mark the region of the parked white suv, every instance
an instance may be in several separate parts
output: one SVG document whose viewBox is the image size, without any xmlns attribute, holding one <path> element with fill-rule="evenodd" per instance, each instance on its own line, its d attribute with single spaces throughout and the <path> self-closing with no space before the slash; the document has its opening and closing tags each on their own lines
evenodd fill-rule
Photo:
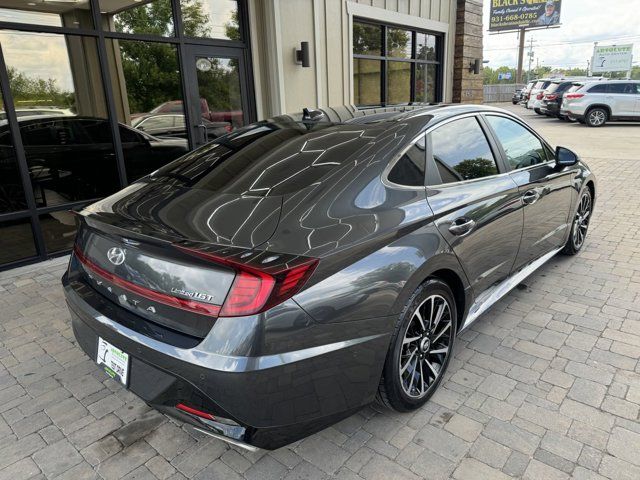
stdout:
<svg viewBox="0 0 640 480">
<path fill-rule="evenodd" d="M 551 83 L 553 79 L 539 79 L 533 87 L 530 92 L 529 97 L 526 104 L 526 109 L 534 109 L 535 113 L 542 114 L 540 108 L 542 99 L 544 95 L 544 91 Z"/>
<path fill-rule="evenodd" d="M 591 127 L 598 127 L 603 125 L 608 121 L 628 120 L 633 121 L 640 121 L 640 81 L 635 80 L 612 80 L 608 81 L 589 82 L 576 91 L 566 93 L 563 98 L 561 110 L 571 117 Z"/>
</svg>

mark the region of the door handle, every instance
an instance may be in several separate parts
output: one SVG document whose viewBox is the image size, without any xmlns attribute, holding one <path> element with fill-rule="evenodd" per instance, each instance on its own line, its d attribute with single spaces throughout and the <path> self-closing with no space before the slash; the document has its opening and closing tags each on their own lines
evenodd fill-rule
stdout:
<svg viewBox="0 0 640 480">
<path fill-rule="evenodd" d="M 464 217 L 460 217 L 453 221 L 451 226 L 449 228 L 449 232 L 455 235 L 461 236 L 465 235 L 471 231 L 475 226 L 476 222 L 472 219 Z"/>
<path fill-rule="evenodd" d="M 534 203 L 540 198 L 540 194 L 535 190 L 529 190 L 523 194 L 522 199 L 523 203 L 528 205 Z"/>
</svg>

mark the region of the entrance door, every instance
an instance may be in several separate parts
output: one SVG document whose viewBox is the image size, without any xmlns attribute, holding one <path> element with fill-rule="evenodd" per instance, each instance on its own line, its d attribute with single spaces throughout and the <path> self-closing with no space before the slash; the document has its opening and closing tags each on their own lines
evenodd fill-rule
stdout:
<svg viewBox="0 0 640 480">
<path fill-rule="evenodd" d="M 202 145 L 251 121 L 249 116 L 248 77 L 243 56 L 244 50 L 239 49 L 192 45 L 187 47 L 187 56 L 186 60 L 189 114 L 194 148 Z"/>
</svg>

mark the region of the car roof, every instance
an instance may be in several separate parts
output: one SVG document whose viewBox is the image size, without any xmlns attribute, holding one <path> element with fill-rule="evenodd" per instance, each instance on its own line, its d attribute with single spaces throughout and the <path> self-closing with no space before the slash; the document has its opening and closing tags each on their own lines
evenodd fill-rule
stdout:
<svg viewBox="0 0 640 480">
<path fill-rule="evenodd" d="M 428 125 L 432 125 L 446 119 L 459 115 L 470 113 L 495 112 L 515 117 L 512 113 L 504 109 L 485 105 L 465 104 L 447 104 L 425 105 L 409 105 L 359 109 L 355 106 L 345 105 L 334 107 L 324 107 L 313 112 L 319 112 L 324 115 L 316 121 L 324 123 L 330 123 L 335 125 L 374 124 L 381 122 L 396 122 L 401 121 L 415 124 L 416 133 Z M 267 120 L 278 122 L 314 122 L 303 118 L 303 113 L 294 113 L 296 114 L 283 115 Z"/>
<path fill-rule="evenodd" d="M 613 84 L 626 83 L 624 84 L 631 83 L 640 83 L 640 80 L 634 80 L 628 79 L 630 80 L 618 79 L 608 79 L 605 81 L 590 81 L 584 82 L 584 85 L 588 87 L 589 86 L 601 84 Z"/>
</svg>

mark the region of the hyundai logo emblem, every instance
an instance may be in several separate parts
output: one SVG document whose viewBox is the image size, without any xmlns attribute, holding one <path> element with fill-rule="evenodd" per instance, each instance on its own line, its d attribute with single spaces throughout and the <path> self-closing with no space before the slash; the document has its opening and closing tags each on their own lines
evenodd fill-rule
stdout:
<svg viewBox="0 0 640 480">
<path fill-rule="evenodd" d="M 113 247 L 108 250 L 107 255 L 108 260 L 113 264 L 117 266 L 123 264 L 125 260 L 125 250 L 118 247 Z"/>
</svg>

